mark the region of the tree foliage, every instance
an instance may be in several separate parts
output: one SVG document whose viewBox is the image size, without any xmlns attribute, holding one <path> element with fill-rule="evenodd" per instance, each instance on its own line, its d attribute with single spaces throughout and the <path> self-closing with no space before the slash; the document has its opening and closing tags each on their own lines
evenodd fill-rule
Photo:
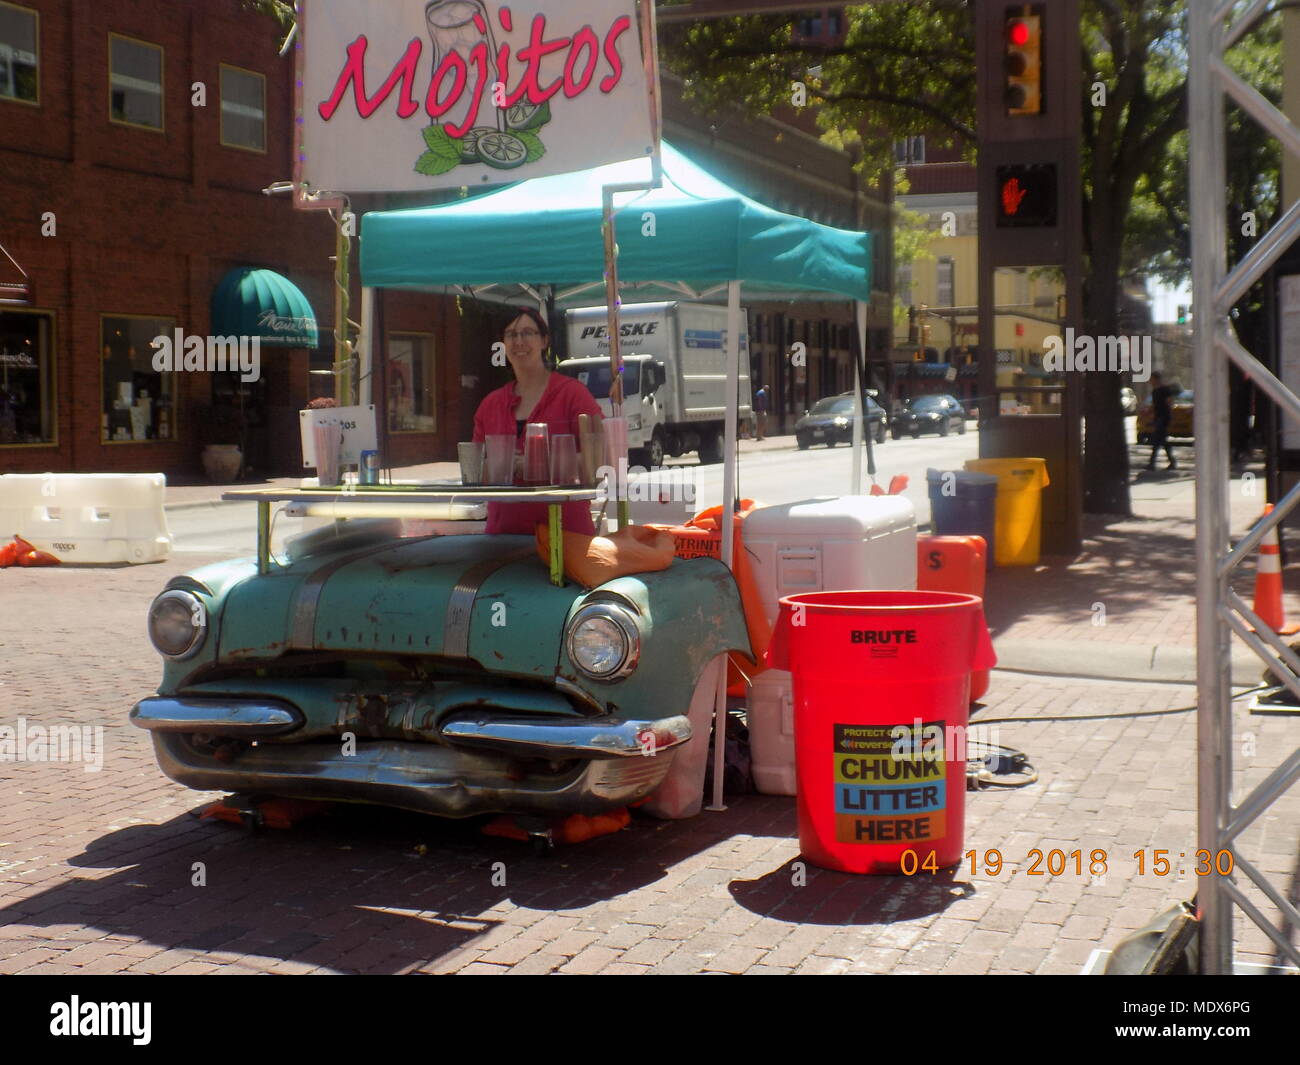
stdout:
<svg viewBox="0 0 1300 1065">
<path fill-rule="evenodd" d="M 892 165 L 892 141 L 910 134 L 957 146 L 972 160 L 977 149 L 974 5 L 963 0 L 886 1 L 846 8 L 847 32 L 843 42 L 830 47 L 796 40 L 789 15 L 739 18 L 663 27 L 661 53 L 665 66 L 685 78 L 687 98 L 706 110 L 737 103 L 753 114 L 770 113 L 790 103 L 793 84 L 804 83 L 827 142 L 862 141 L 862 166 L 868 177 L 877 177 Z M 1186 106 L 1187 47 L 1184 0 L 1082 0 L 1082 134 L 1084 214 L 1084 329 L 1097 335 L 1118 334 L 1122 284 L 1151 274 L 1172 282 L 1189 273 Z M 1084 458 L 1085 510 L 1125 514 L 1129 510 L 1127 449 L 1115 375 L 1089 374 L 1084 395 L 1088 445 Z M 1278 151 L 1247 118 L 1229 109 L 1230 218 L 1255 210 L 1260 233 L 1277 209 Z M 1237 45 L 1232 65 L 1270 99 L 1280 94 L 1280 34 L 1275 25 Z M 1240 254 L 1243 234 L 1233 227 Z"/>
</svg>

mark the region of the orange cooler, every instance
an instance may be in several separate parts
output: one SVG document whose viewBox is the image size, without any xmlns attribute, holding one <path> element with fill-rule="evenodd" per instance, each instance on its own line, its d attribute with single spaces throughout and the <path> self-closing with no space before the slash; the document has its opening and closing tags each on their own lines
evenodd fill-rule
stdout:
<svg viewBox="0 0 1300 1065">
<path fill-rule="evenodd" d="M 964 845 L 965 747 L 971 671 L 993 667 L 995 659 L 979 600 L 975 596 L 925 591 L 837 591 L 785 596 L 769 652 L 769 665 L 793 672 L 799 838 L 803 856 L 820 867 L 854 873 L 898 873 L 905 851 L 916 851 L 917 861 L 944 867 L 959 863 Z"/>
<path fill-rule="evenodd" d="M 944 536 L 924 535 L 917 538 L 917 588 L 923 590 L 953 592 L 984 597 L 987 571 L 987 558 L 988 546 L 982 536 Z M 970 700 L 975 703 L 987 692 L 989 684 L 989 670 L 979 670 L 972 673 Z"/>
</svg>

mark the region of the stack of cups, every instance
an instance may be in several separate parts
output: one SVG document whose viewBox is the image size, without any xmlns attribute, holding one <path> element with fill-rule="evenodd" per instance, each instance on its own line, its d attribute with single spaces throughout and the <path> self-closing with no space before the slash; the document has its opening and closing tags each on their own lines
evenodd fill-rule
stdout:
<svg viewBox="0 0 1300 1065">
<path fill-rule="evenodd" d="M 319 486 L 336 485 L 340 483 L 339 458 L 342 432 L 339 424 L 316 424 L 313 428 L 314 433 L 315 453 L 318 482 Z"/>
</svg>

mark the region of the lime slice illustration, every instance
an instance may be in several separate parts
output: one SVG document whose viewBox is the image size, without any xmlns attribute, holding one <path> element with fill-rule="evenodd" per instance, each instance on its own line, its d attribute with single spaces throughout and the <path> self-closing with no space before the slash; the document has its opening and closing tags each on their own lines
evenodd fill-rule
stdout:
<svg viewBox="0 0 1300 1065">
<path fill-rule="evenodd" d="M 479 157 L 485 164 L 502 169 L 513 169 L 523 164 L 527 157 L 527 146 L 519 137 L 512 133 L 493 130 L 480 135 L 476 143 L 476 150 Z"/>
<path fill-rule="evenodd" d="M 467 163 L 475 163 L 481 161 L 477 149 L 478 140 L 483 134 L 496 132 L 496 128 L 491 126 L 481 126 L 473 128 L 466 132 L 458 142 L 461 161 Z"/>
<path fill-rule="evenodd" d="M 544 102 L 540 104 L 532 104 L 526 101 L 520 101 L 506 110 L 506 124 L 510 130 L 531 130 L 536 129 L 550 120 L 550 113 L 549 102 Z"/>
</svg>

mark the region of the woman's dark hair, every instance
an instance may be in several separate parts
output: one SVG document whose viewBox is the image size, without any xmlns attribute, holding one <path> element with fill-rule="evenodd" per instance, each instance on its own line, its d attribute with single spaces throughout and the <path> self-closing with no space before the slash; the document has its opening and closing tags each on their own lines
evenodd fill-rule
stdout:
<svg viewBox="0 0 1300 1065">
<path fill-rule="evenodd" d="M 522 316 L 529 318 L 537 328 L 544 342 L 549 341 L 549 329 L 544 319 L 536 309 L 524 306 L 512 309 L 510 317 L 507 322 L 507 326 Z"/>
</svg>

